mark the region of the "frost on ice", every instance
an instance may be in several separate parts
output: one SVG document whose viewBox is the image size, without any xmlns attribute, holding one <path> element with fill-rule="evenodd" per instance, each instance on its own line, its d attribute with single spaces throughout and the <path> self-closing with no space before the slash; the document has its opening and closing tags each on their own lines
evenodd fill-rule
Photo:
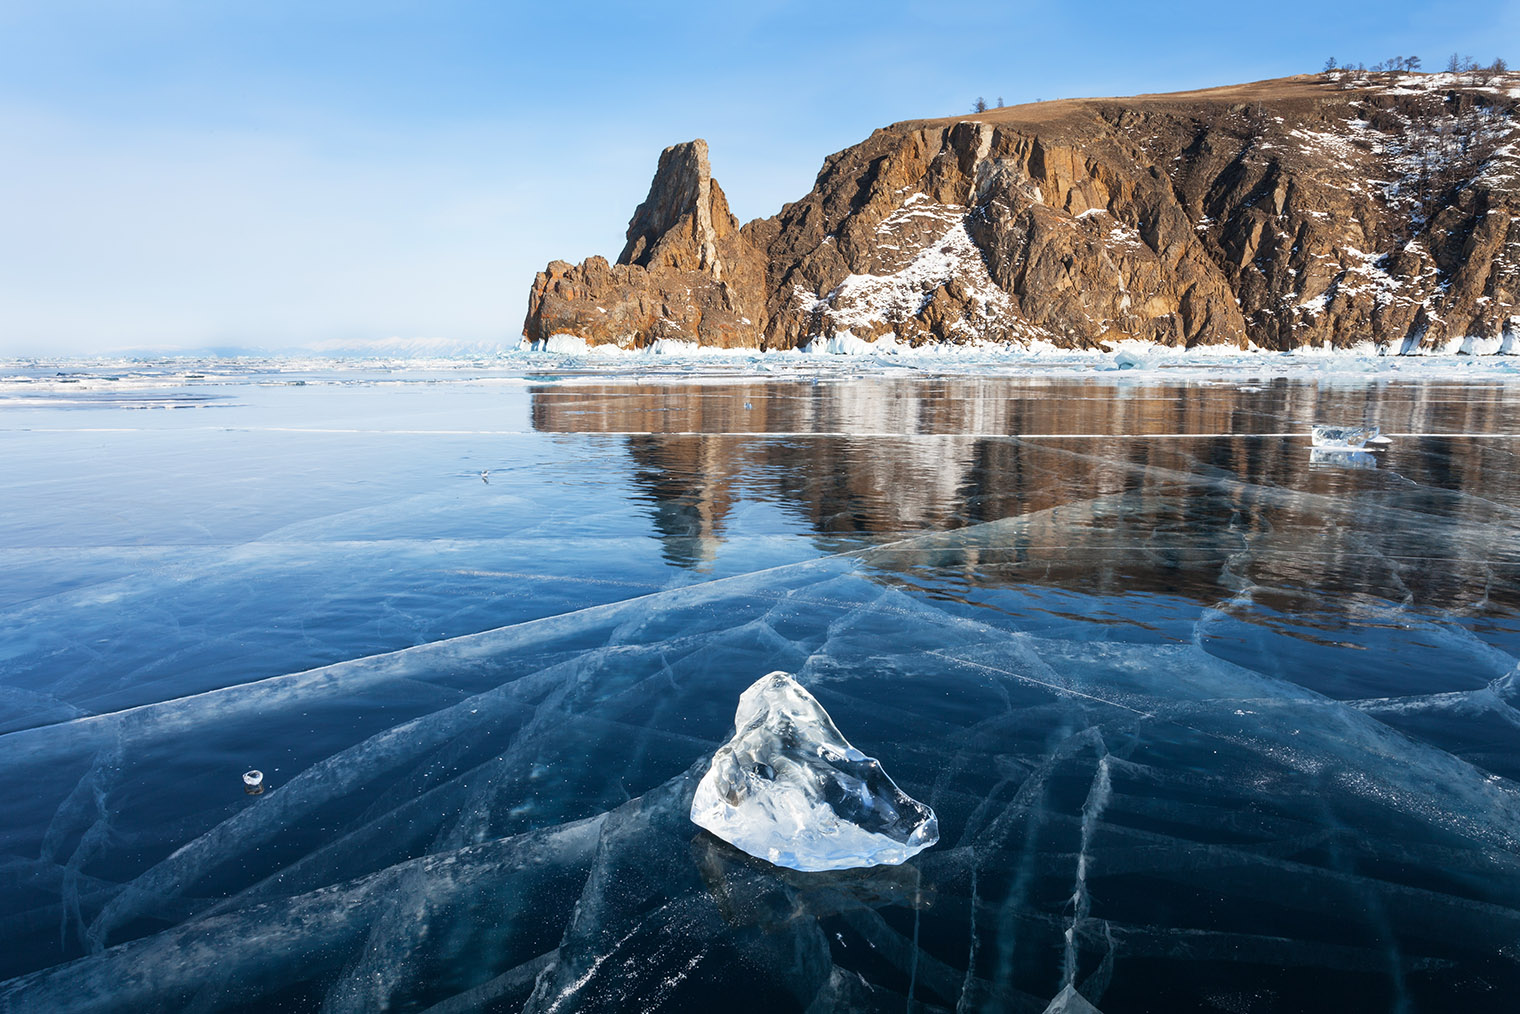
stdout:
<svg viewBox="0 0 1520 1014">
<path fill-rule="evenodd" d="M 938 821 L 932 809 L 904 794 L 874 760 L 848 744 L 818 701 L 788 674 L 777 671 L 764 676 L 742 693 L 736 713 L 734 737 L 717 751 L 692 800 L 692 821 L 747 853 L 781 866 L 804 871 L 836 870 L 901 863 L 938 841 Z"/>
</svg>

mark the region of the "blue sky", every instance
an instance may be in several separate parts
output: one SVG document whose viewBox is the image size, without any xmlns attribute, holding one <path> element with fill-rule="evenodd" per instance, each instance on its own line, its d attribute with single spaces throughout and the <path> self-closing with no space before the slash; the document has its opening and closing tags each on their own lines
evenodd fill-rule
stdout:
<svg viewBox="0 0 1520 1014">
<path fill-rule="evenodd" d="M 1434 69 L 1452 52 L 1520 64 L 1520 1 L 1477 3 L 1110 4 L 873 2 L 627 3 L 291 2 L 0 0 L 0 124 L 7 142 L 0 184 L 0 354 L 88 354 L 127 347 L 302 346 L 394 336 L 516 341 L 533 272 L 550 259 L 615 254 L 663 146 L 700 135 L 710 141 L 714 171 L 741 219 L 771 214 L 807 191 L 824 157 L 897 120 L 964 112 L 978 95 L 1013 103 L 1045 98 L 1177 90 L 1316 71 L 1327 56 L 1370 63 L 1413 52 Z"/>
</svg>

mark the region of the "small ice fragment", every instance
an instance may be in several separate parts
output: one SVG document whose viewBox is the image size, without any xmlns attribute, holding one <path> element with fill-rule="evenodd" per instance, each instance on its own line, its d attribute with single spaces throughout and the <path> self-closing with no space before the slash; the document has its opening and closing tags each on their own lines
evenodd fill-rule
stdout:
<svg viewBox="0 0 1520 1014">
<path fill-rule="evenodd" d="M 243 776 L 243 781 L 245 788 L 245 792 L 251 795 L 255 795 L 262 794 L 264 790 L 263 779 L 264 777 L 262 772 L 256 769 L 246 772 Z"/>
<path fill-rule="evenodd" d="M 1371 437 L 1367 441 L 1367 445 L 1386 446 L 1392 443 L 1392 439 L 1384 435 L 1379 434 Z"/>
<path fill-rule="evenodd" d="M 932 809 L 904 794 L 885 773 L 878 762 L 848 744 L 818 701 L 788 674 L 775 671 L 761 678 L 741 695 L 735 718 L 735 734 L 716 753 L 694 796 L 691 812 L 693 822 L 747 853 L 776 865 L 803 871 L 839 870 L 902 862 L 938 841 L 938 821 Z"/>
<path fill-rule="evenodd" d="M 1377 440 L 1380 436 L 1379 427 L 1369 425 L 1355 426 L 1313 425 L 1311 432 L 1311 442 L 1313 447 L 1347 449 L 1361 449 L 1369 441 Z"/>
</svg>

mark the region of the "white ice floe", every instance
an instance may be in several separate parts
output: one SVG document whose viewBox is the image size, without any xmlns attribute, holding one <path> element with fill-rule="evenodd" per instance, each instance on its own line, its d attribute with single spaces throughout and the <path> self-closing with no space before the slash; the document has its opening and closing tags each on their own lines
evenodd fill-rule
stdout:
<svg viewBox="0 0 1520 1014">
<path fill-rule="evenodd" d="M 1142 352 L 1134 349 L 1126 348 L 1115 353 L 1113 361 L 1115 368 L 1122 370 L 1142 368 L 1151 364 L 1151 360 Z"/>
<path fill-rule="evenodd" d="M 528 342 L 525 338 L 522 351 L 539 351 L 568 356 L 594 356 L 598 357 L 615 356 L 632 350 L 613 344 L 588 344 L 584 338 L 570 334 L 555 334 L 540 342 Z"/>
<path fill-rule="evenodd" d="M 909 348 L 889 334 L 870 342 L 860 338 L 848 331 L 828 336 L 820 335 L 815 337 L 802 351 L 810 355 L 848 355 L 852 356 L 897 355 Z"/>
<path fill-rule="evenodd" d="M 650 349 L 627 350 L 609 346 L 582 349 L 585 342 L 562 335 L 547 348 L 524 347 L 486 361 L 323 360 L 290 358 L 203 357 L 149 361 L 108 358 L 0 361 L 0 402 L 40 407 L 50 398 L 72 403 L 102 393 L 130 389 L 174 394 L 177 388 L 213 388 L 246 382 L 289 383 L 287 376 L 322 370 L 321 384 L 403 384 L 417 380 L 499 385 L 603 383 L 652 375 L 717 382 L 725 377 L 803 375 L 910 369 L 934 374 L 1076 376 L 1122 369 L 1135 376 L 1266 378 L 1275 376 L 1374 377 L 1511 380 L 1520 375 L 1520 317 L 1515 317 L 1495 347 L 1491 339 L 1463 343 L 1406 354 L 1368 340 L 1348 348 L 1304 347 L 1285 352 L 1222 345 L 1181 348 L 1130 339 L 1100 348 L 1064 348 L 1048 340 L 906 344 L 889 335 L 873 343 L 844 332 L 795 350 L 721 349 L 668 341 Z M 541 376 L 545 368 L 575 371 L 568 375 Z"/>
</svg>

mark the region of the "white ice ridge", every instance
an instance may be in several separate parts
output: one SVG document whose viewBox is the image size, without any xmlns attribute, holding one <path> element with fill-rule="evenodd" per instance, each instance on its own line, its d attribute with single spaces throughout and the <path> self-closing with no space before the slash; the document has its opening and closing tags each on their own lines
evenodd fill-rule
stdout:
<svg viewBox="0 0 1520 1014">
<path fill-rule="evenodd" d="M 777 671 L 760 678 L 741 695 L 735 718 L 735 735 L 718 750 L 694 794 L 691 821 L 745 852 L 779 866 L 805 871 L 824 871 L 899 864 L 939 841 L 938 822 L 932 809 L 904 794 L 875 761 L 846 742 L 821 704 L 790 675 Z"/>
</svg>

